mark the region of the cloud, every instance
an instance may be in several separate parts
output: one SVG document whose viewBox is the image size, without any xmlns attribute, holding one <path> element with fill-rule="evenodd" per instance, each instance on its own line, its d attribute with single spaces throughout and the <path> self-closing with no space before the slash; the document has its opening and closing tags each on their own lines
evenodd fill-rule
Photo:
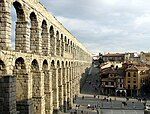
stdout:
<svg viewBox="0 0 150 114">
<path fill-rule="evenodd" d="M 150 25 L 150 12 L 149 14 L 147 13 L 145 14 L 144 14 L 141 16 L 136 18 L 134 22 L 135 26 L 135 28 L 143 27 L 149 25 Z"/>
<path fill-rule="evenodd" d="M 98 52 L 115 51 L 113 52 L 120 51 L 149 51 L 150 37 L 150 1 L 148 0 L 85 0 L 75 0 L 77 1 L 71 0 L 52 0 L 48 1 L 42 0 L 40 1 L 46 6 L 49 11 L 53 13 L 64 26 L 84 44 L 88 47 L 88 49 L 92 51 L 93 53 Z"/>
</svg>

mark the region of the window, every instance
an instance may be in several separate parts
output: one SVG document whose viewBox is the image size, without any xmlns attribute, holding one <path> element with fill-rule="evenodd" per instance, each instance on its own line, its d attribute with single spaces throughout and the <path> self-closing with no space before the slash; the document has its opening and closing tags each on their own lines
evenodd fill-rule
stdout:
<svg viewBox="0 0 150 114">
<path fill-rule="evenodd" d="M 108 82 L 105 82 L 105 85 L 108 85 Z"/>
<path fill-rule="evenodd" d="M 130 85 L 128 85 L 128 89 L 130 89 Z"/>
<path fill-rule="evenodd" d="M 133 83 L 136 83 L 136 81 L 133 81 Z"/>
<path fill-rule="evenodd" d="M 121 83 L 120 86 L 121 87 L 123 87 Z"/>
<path fill-rule="evenodd" d="M 136 85 L 134 85 L 133 88 L 136 89 Z"/>
<path fill-rule="evenodd" d="M 127 82 L 130 83 L 130 81 Z"/>
<path fill-rule="evenodd" d="M 136 77 L 136 74 L 135 71 L 133 76 Z"/>
<path fill-rule="evenodd" d="M 129 71 L 128 73 L 128 77 L 132 76 L 131 75 Z"/>
<path fill-rule="evenodd" d="M 114 85 L 114 82 L 111 82 L 111 85 Z"/>
</svg>

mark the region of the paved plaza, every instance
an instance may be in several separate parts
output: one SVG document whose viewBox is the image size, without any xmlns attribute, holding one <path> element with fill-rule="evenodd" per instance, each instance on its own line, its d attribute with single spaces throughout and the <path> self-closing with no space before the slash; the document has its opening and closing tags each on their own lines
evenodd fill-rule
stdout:
<svg viewBox="0 0 150 114">
<path fill-rule="evenodd" d="M 76 111 L 76 114 L 144 114 L 144 106 L 142 102 L 134 100 L 135 101 L 131 100 L 130 100 L 126 102 L 128 104 L 125 106 L 123 105 L 125 104 L 121 103 L 125 101 L 116 100 L 115 102 L 115 100 L 109 101 L 96 98 L 95 98 L 91 95 L 85 95 L 83 99 L 81 94 L 76 100 L 74 106 L 74 107 L 70 112 L 74 113 L 75 114 Z M 87 107 L 90 106 L 89 108 Z"/>
</svg>

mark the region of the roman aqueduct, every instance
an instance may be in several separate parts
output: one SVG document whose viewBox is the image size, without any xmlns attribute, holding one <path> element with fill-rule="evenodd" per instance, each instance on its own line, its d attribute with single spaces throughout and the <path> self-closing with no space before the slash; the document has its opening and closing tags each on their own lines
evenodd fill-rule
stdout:
<svg viewBox="0 0 150 114">
<path fill-rule="evenodd" d="M 44 7 L 38 0 L 0 0 L 0 77 L 8 75 L 16 76 L 16 91 L 17 111 L 21 112 L 18 114 L 31 114 L 31 109 L 33 114 L 50 114 L 57 113 L 58 110 L 63 110 L 72 106 L 74 96 L 79 94 L 80 78 L 84 73 L 86 68 L 90 67 L 91 63 L 91 54 L 71 33 L 50 13 Z M 10 14 L 11 12 L 11 7 L 15 7 L 17 18 L 15 33 L 15 50 L 12 49 L 11 37 L 12 29 L 12 18 Z"/>
</svg>

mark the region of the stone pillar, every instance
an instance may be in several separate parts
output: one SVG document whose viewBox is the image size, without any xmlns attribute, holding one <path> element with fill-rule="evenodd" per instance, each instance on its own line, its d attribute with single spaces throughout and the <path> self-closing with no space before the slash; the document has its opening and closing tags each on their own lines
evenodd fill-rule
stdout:
<svg viewBox="0 0 150 114">
<path fill-rule="evenodd" d="M 7 4 L 7 6 L 5 1 L 5 3 L 2 1 L 0 1 L 0 50 L 10 50 L 11 48 L 11 38 L 10 40 L 11 36 L 11 22 L 10 9 L 10 5 Z"/>
<path fill-rule="evenodd" d="M 57 38 L 56 41 L 56 52 L 57 56 L 60 56 L 61 54 L 61 44 L 59 38 Z"/>
<path fill-rule="evenodd" d="M 14 114 L 18 113 L 16 111 L 16 77 L 12 76 L 3 76 L 5 77 L 0 77 L 0 113 L 3 114 Z"/>
<path fill-rule="evenodd" d="M 63 88 L 62 83 L 63 85 L 62 78 L 62 69 L 60 67 L 58 70 L 58 80 L 59 84 L 58 82 L 59 94 L 59 107 L 62 112 L 63 109 Z"/>
<path fill-rule="evenodd" d="M 50 54 L 50 37 L 49 33 L 42 33 L 42 51 L 43 55 L 47 55 Z"/>
<path fill-rule="evenodd" d="M 63 84 L 63 90 L 64 94 L 63 99 L 63 106 L 64 112 L 67 112 L 67 84 Z"/>
<path fill-rule="evenodd" d="M 53 104 L 52 101 L 53 103 L 52 94 L 53 96 L 52 89 L 52 75 L 50 71 L 44 71 L 45 76 L 44 77 L 44 87 L 45 101 L 45 114 L 52 114 L 53 110 Z"/>
<path fill-rule="evenodd" d="M 33 97 L 34 111 L 35 114 L 45 114 L 45 105 L 44 90 L 44 79 L 43 72 L 37 72 L 39 71 L 35 72 L 37 71 L 33 72 L 32 76 L 33 84 L 32 82 L 33 87 L 32 92 L 33 90 L 32 95 Z"/>
<path fill-rule="evenodd" d="M 29 30 L 31 30 L 30 33 L 30 48 L 31 52 L 39 54 L 42 52 L 42 51 L 41 42 L 42 44 L 41 40 L 42 42 L 41 35 L 41 31 L 40 33 L 41 29 L 42 28 L 35 27 L 33 27 Z"/>
<path fill-rule="evenodd" d="M 69 80 L 70 82 L 69 76 L 70 78 L 70 73 L 69 68 L 65 69 L 67 70 L 67 107 L 69 111 L 70 107 L 70 83 Z"/>
<path fill-rule="evenodd" d="M 68 77 L 70 77 L 69 81 L 70 89 L 69 87 L 70 91 L 70 108 L 72 108 L 73 104 L 73 96 L 72 92 L 73 94 L 72 87 L 72 68 L 70 68 L 70 76 Z"/>
<path fill-rule="evenodd" d="M 65 47 L 65 43 L 64 43 L 62 38 L 61 45 L 61 55 L 63 58 Z"/>
<path fill-rule="evenodd" d="M 52 82 L 53 95 L 53 103 L 54 109 L 53 110 L 53 114 L 58 114 L 59 108 L 59 100 L 58 87 L 58 69 L 54 68 L 52 72 L 52 77 L 53 83 Z"/>
<path fill-rule="evenodd" d="M 49 38 L 51 38 L 50 42 L 51 46 L 50 44 L 51 55 L 54 56 L 56 55 L 56 36 L 54 35 Z"/>
<path fill-rule="evenodd" d="M 62 84 L 63 88 L 62 86 L 63 90 L 63 109 L 65 113 L 67 110 L 67 86 L 66 81 L 67 83 L 66 74 L 66 70 L 67 69 L 63 68 L 62 73 L 62 78 L 63 76 L 62 80 L 63 84 L 62 82 L 63 86 Z"/>
<path fill-rule="evenodd" d="M 29 35 L 30 37 L 29 33 L 30 35 L 29 25 L 27 21 L 19 21 L 17 22 L 16 23 L 16 39 L 14 40 L 16 40 L 15 44 L 16 42 L 15 46 L 15 50 L 18 51 L 26 52 L 30 50 L 30 40 Z"/>
</svg>

